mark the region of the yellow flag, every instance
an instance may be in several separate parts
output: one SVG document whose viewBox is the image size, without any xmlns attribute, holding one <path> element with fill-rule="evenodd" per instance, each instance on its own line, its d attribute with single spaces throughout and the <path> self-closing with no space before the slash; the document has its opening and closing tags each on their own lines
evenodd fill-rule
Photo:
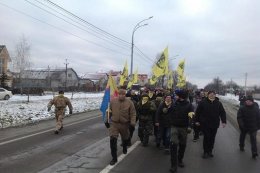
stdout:
<svg viewBox="0 0 260 173">
<path fill-rule="evenodd" d="M 170 70 L 168 74 L 168 78 L 167 87 L 168 89 L 172 89 L 174 81 L 173 80 L 173 71 Z"/>
<path fill-rule="evenodd" d="M 178 76 L 181 75 L 185 74 L 184 73 L 185 61 L 185 59 L 184 59 L 180 61 L 177 68 L 177 72 Z"/>
<path fill-rule="evenodd" d="M 183 74 L 182 76 L 178 77 L 178 81 L 177 86 L 179 88 L 184 88 L 186 85 L 186 78 Z"/>
<path fill-rule="evenodd" d="M 125 66 L 124 66 L 122 74 L 120 76 L 120 80 L 119 85 L 122 86 L 124 85 L 124 83 L 126 80 L 128 76 L 128 69 L 127 60 L 125 63 Z"/>
<path fill-rule="evenodd" d="M 185 63 L 185 59 L 184 59 L 180 61 L 178 66 L 177 68 L 178 80 L 177 87 L 182 88 L 184 88 L 186 85 L 186 78 L 184 74 Z"/>
<path fill-rule="evenodd" d="M 127 89 L 131 88 L 132 85 L 138 83 L 138 71 L 137 68 L 134 74 L 132 79 L 131 77 L 131 80 L 128 82 Z"/>
<path fill-rule="evenodd" d="M 167 75 L 168 73 L 168 47 L 166 47 L 158 60 L 154 65 L 152 69 L 153 74 L 155 77 L 159 77 L 163 75 Z"/>
<path fill-rule="evenodd" d="M 153 76 L 149 79 L 149 83 L 152 85 L 156 85 L 154 84 L 156 83 L 158 79 L 155 75 L 151 75 Z"/>
</svg>

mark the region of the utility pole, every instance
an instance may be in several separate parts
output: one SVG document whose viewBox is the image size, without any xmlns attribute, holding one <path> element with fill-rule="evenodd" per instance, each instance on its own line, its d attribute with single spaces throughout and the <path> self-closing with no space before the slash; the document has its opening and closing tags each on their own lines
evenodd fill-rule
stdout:
<svg viewBox="0 0 260 173">
<path fill-rule="evenodd" d="M 69 63 L 67 63 L 67 59 L 66 58 L 66 63 L 64 63 L 66 67 L 65 72 L 65 76 L 66 74 L 65 79 L 65 91 L 67 91 L 67 67 Z"/>
<path fill-rule="evenodd" d="M 247 92 L 246 94 L 247 90 L 246 92 L 247 89 L 247 85 L 246 87 L 247 83 L 247 73 L 245 73 L 245 96 L 247 96 Z"/>
</svg>

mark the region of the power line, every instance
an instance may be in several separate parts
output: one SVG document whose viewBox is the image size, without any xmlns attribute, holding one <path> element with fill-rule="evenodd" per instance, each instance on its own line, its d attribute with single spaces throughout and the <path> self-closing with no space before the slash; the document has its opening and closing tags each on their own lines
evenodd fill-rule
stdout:
<svg viewBox="0 0 260 173">
<path fill-rule="evenodd" d="M 113 49 L 101 45 L 93 41 L 89 40 L 88 40 L 70 32 L 56 26 L 48 23 L 42 20 L 36 18 L 19 10 L 18 10 L 3 3 L 0 3 L 2 5 L 8 8 L 24 15 L 40 22 L 50 26 L 56 29 L 71 35 L 78 38 L 82 40 L 103 48 L 119 54 L 126 56 L 131 56 L 128 54 L 122 53 Z M 36 7 L 41 9 L 54 16 L 61 19 L 61 20 L 65 21 L 70 24 L 74 26 L 87 32 L 90 32 L 86 30 L 68 21 L 67 21 L 63 18 L 52 13 L 47 10 L 42 8 L 35 4 L 27 0 L 24 0 L 27 2 Z M 142 57 L 148 60 L 146 62 L 150 63 L 154 61 L 151 59 L 142 52 L 139 48 L 135 46 L 135 48 L 140 52 L 136 52 L 136 56 L 137 55 L 142 58 Z M 56 12 L 65 17 L 68 18 L 74 22 L 75 22 L 83 26 L 83 25 L 59 12 L 50 7 L 49 7 L 42 3 L 37 0 L 34 0 L 41 4 Z M 95 36 L 101 39 L 103 39 L 96 35 Z M 104 39 L 106 41 L 110 41 L 105 39 Z M 121 46 L 117 45 L 115 46 L 119 46 L 119 47 Z M 112 41 L 114 41 L 113 39 Z M 123 48 L 122 46 L 121 48 Z M 125 47 L 124 49 L 126 49 Z"/>
<path fill-rule="evenodd" d="M 128 42 L 111 34 L 106 31 L 105 31 L 102 29 L 94 25 L 89 22 L 87 22 L 87 21 L 72 13 L 58 5 L 49 0 L 43 0 L 45 1 L 56 7 L 61 10 L 65 12 L 73 17 L 74 17 L 90 26 L 96 28 L 94 29 L 98 29 L 100 31 L 104 32 L 104 33 L 109 35 L 126 43 L 129 45 L 132 44 Z M 138 47 L 134 46 L 141 54 L 137 54 L 140 56 L 140 55 L 147 59 L 151 61 L 155 61 L 153 60 L 144 54 Z M 39 0 L 34 0 L 37 1 Z"/>
<path fill-rule="evenodd" d="M 138 47 L 134 46 L 141 54 L 143 57 L 153 62 L 154 60 L 150 58 L 141 51 Z M 139 53 L 139 55 L 140 55 L 140 54 Z"/>
<path fill-rule="evenodd" d="M 108 35 L 121 41 L 130 45 L 132 44 L 118 37 L 113 35 L 94 25 L 87 21 L 72 13 L 58 5 L 49 0 L 43 0 L 45 1 L 56 7 L 70 15 L 75 18 L 76 18 L 84 23 L 85 23 L 90 26 Z"/>
<path fill-rule="evenodd" d="M 65 33 L 69 34 L 82 40 L 103 48 L 119 54 L 126 56 L 130 56 L 129 54 L 125 54 L 112 49 L 106 47 L 94 42 L 90 40 L 88 40 L 72 33 L 68 31 L 65 30 L 53 25 L 41 20 L 34 17 L 28 14 L 16 9 L 5 4 L 1 2 L 0 3 L 1 5 L 6 7 L 12 10 L 24 15 L 40 22 L 52 27 Z"/>
<path fill-rule="evenodd" d="M 128 51 L 129 47 L 128 45 L 128 50 L 127 48 L 120 45 L 116 44 L 114 40 L 109 40 L 101 37 L 83 28 L 78 26 L 79 25 L 74 25 L 76 24 L 70 22 L 63 18 L 45 9 L 31 2 L 32 1 L 25 0 L 25 1 L 34 6 L 54 16 L 74 26 L 75 27 L 80 29 L 95 36 L 96 37 L 105 41 L 107 41 L 114 45 L 119 47 L 123 49 L 127 49 Z M 74 22 L 77 23 L 82 26 L 83 26 L 82 24 L 72 19 L 57 11 L 52 8 L 49 7 L 42 3 L 37 0 L 34 0 L 41 4 L 51 9 L 65 17 L 68 18 Z"/>
</svg>

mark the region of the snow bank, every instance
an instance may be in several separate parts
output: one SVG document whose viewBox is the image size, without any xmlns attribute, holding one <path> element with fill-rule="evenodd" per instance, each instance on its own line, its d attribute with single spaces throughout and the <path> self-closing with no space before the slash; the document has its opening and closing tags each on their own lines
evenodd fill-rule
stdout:
<svg viewBox="0 0 260 173">
<path fill-rule="evenodd" d="M 37 122 L 43 120 L 54 118 L 54 105 L 49 113 L 47 110 L 47 105 L 49 101 L 53 98 L 53 95 L 35 96 L 30 96 L 29 102 L 27 102 L 27 96 L 15 95 L 9 100 L 0 100 L 0 128 L 4 128 L 12 126 L 24 125 L 25 124 Z M 72 93 L 66 93 L 65 96 L 71 99 L 72 104 L 73 108 L 73 113 L 84 112 L 86 111 L 99 109 L 103 97 L 103 93 L 76 93 L 72 95 Z M 68 114 L 68 109 L 65 113 Z"/>
</svg>

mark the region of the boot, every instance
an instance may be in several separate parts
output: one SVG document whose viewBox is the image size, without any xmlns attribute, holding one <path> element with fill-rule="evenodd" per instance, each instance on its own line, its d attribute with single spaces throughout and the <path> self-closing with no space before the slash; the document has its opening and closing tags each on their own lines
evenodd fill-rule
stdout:
<svg viewBox="0 0 260 173">
<path fill-rule="evenodd" d="M 257 159 L 258 155 L 257 153 L 252 153 L 252 157 L 255 161 Z"/>
<path fill-rule="evenodd" d="M 170 149 L 171 161 L 171 167 L 170 171 L 174 173 L 177 172 L 177 161 L 178 163 L 177 158 L 177 144 L 175 144 L 171 143 L 170 145 Z"/>
<path fill-rule="evenodd" d="M 240 147 L 240 151 L 243 151 L 241 152 L 246 151 L 244 149 L 244 145 L 240 144 L 239 147 Z"/>
<path fill-rule="evenodd" d="M 123 140 L 122 144 L 123 142 L 123 154 L 127 154 L 127 150 L 128 140 Z"/>
<path fill-rule="evenodd" d="M 111 137 L 110 140 L 110 145 L 111 151 L 112 159 L 110 163 L 110 165 L 114 165 L 117 161 L 117 138 Z"/>
<path fill-rule="evenodd" d="M 183 159 L 186 147 L 186 145 L 181 145 L 180 143 L 178 153 L 178 166 L 183 168 L 184 166 Z"/>
</svg>

